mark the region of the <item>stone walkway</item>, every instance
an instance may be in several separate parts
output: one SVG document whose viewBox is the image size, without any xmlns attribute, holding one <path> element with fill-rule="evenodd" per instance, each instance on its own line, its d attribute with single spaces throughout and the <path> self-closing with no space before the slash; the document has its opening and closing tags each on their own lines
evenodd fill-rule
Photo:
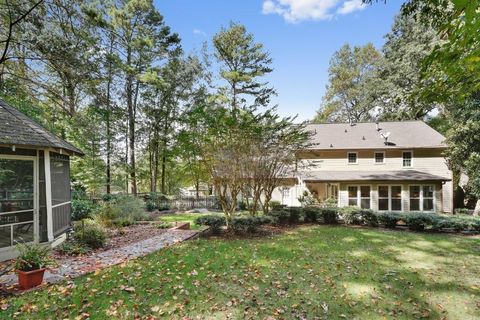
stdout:
<svg viewBox="0 0 480 320">
<path fill-rule="evenodd" d="M 73 278 L 89 273 L 93 272 L 99 269 L 119 264 L 128 260 L 143 256 L 161 249 L 167 246 L 190 239 L 195 236 L 199 232 L 191 230 L 171 229 L 160 235 L 119 248 L 112 249 L 92 254 L 92 256 L 74 257 L 59 261 L 59 266 L 46 271 L 44 278 L 44 283 L 54 283 Z M 15 290 L 14 286 L 17 284 L 17 275 L 12 274 L 0 276 L 0 285 L 7 289 L 8 291 Z"/>
</svg>

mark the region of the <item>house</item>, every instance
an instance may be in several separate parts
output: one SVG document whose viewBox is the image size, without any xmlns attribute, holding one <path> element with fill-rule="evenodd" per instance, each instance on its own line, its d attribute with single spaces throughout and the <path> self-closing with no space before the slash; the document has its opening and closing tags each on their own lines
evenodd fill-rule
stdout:
<svg viewBox="0 0 480 320">
<path fill-rule="evenodd" d="M 73 155 L 83 155 L 82 151 L 65 141 L 52 134 L 23 114 L 0 100 L 0 261 L 10 259 L 16 256 L 15 244 L 19 242 L 32 242 L 43 243 L 54 246 L 61 242 L 65 237 L 65 233 L 70 227 L 71 210 L 70 173 L 69 158 Z"/>
<path fill-rule="evenodd" d="M 307 149 L 297 151 L 296 183 L 283 186 L 274 191 L 273 199 L 289 206 L 300 206 L 299 198 L 306 191 L 321 202 L 329 199 L 336 202 L 339 207 L 356 206 L 377 211 L 412 211 L 435 212 L 453 212 L 453 197 L 452 174 L 443 155 L 445 148 L 445 137 L 421 121 L 403 121 L 399 122 L 318 124 L 309 124 L 306 129 L 312 132 L 313 145 Z"/>
</svg>

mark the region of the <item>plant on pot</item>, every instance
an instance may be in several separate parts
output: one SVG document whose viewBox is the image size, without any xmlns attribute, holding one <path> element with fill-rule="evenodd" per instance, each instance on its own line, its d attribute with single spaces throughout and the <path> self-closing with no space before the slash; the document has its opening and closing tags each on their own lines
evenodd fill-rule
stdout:
<svg viewBox="0 0 480 320">
<path fill-rule="evenodd" d="M 43 282 L 43 278 L 46 267 L 50 262 L 48 255 L 49 251 L 47 247 L 42 247 L 37 244 L 25 243 L 21 243 L 17 245 L 17 250 L 19 251 L 19 255 L 15 263 L 15 268 L 18 275 L 18 280 L 19 284 L 22 289 L 29 289 L 38 286 Z"/>
</svg>

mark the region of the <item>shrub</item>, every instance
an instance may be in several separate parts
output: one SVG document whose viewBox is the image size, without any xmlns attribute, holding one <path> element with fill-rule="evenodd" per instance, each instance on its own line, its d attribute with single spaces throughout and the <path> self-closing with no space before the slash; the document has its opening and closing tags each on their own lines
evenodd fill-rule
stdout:
<svg viewBox="0 0 480 320">
<path fill-rule="evenodd" d="M 133 224 L 136 221 L 147 220 L 148 216 L 143 207 L 143 200 L 129 196 L 117 196 L 110 201 L 105 203 L 95 211 L 93 218 L 101 225 L 105 227 L 118 226 L 125 226 Z"/>
<path fill-rule="evenodd" d="M 98 206 L 93 203 L 92 201 L 88 200 L 73 199 L 72 202 L 72 219 L 73 221 L 77 221 L 91 217 L 91 214 Z"/>
<path fill-rule="evenodd" d="M 378 222 L 388 228 L 395 228 L 397 225 L 398 221 L 402 220 L 403 218 L 403 214 L 398 212 L 381 212 L 376 214 L 376 215 Z"/>
<path fill-rule="evenodd" d="M 336 208 L 321 208 L 320 211 L 320 215 L 323 220 L 324 223 L 327 224 L 337 224 L 338 222 L 338 209 Z"/>
<path fill-rule="evenodd" d="M 15 269 L 27 272 L 40 269 L 45 267 L 51 262 L 48 256 L 49 252 L 49 248 L 37 244 L 27 243 L 19 243 L 16 247 L 19 252 L 19 255 L 15 262 Z"/>
<path fill-rule="evenodd" d="M 258 226 L 266 224 L 271 223 L 271 218 L 264 216 L 253 217 L 251 216 L 246 216 L 242 217 L 235 217 L 232 222 L 232 227 L 235 233 L 252 233 L 256 232 Z"/>
<path fill-rule="evenodd" d="M 274 210 L 270 211 L 268 215 L 271 217 L 273 222 L 277 224 L 288 224 L 290 219 L 290 211 L 287 209 L 281 209 L 279 210 Z"/>
<path fill-rule="evenodd" d="M 84 245 L 92 249 L 96 249 L 105 246 L 107 238 L 107 234 L 105 230 L 100 226 L 91 221 L 88 220 L 74 227 L 75 234 L 74 235 L 75 239 L 80 245 Z"/>
<path fill-rule="evenodd" d="M 172 224 L 168 222 L 162 222 L 157 224 L 156 223 L 156 227 L 160 229 L 167 229 L 173 226 L 172 225 Z"/>
<path fill-rule="evenodd" d="M 293 224 L 297 224 L 299 221 L 302 214 L 303 209 L 299 207 L 291 207 L 289 208 L 288 209 L 289 215 L 288 219 L 288 223 Z"/>
<path fill-rule="evenodd" d="M 471 212 L 471 210 L 467 208 L 456 208 L 455 210 L 455 214 L 462 215 L 469 215 Z"/>
<path fill-rule="evenodd" d="M 439 216 L 435 214 L 427 213 L 416 212 L 412 212 L 410 213 L 406 213 L 405 216 L 405 222 L 407 226 L 410 230 L 418 231 L 422 231 L 429 228 L 433 227 L 438 221 L 439 220 Z"/>
<path fill-rule="evenodd" d="M 282 205 L 279 201 L 270 201 L 269 203 L 269 207 L 271 210 L 275 210 L 280 209 L 286 206 Z"/>
<path fill-rule="evenodd" d="M 205 215 L 199 217 L 195 219 L 195 224 L 200 225 L 204 225 L 209 226 L 212 233 L 217 233 L 220 231 L 221 227 L 226 225 L 226 220 L 224 216 L 220 215 Z"/>
<path fill-rule="evenodd" d="M 303 210 L 304 222 L 317 222 L 318 219 L 320 214 L 320 209 L 316 207 L 305 207 Z"/>
<path fill-rule="evenodd" d="M 373 210 L 367 209 L 363 209 L 356 207 L 343 207 L 340 211 L 344 220 L 345 224 L 352 224 L 359 225 L 364 224 L 375 227 L 378 226 L 378 221 L 377 216 Z"/>
<path fill-rule="evenodd" d="M 57 249 L 60 252 L 67 255 L 82 255 L 87 253 L 91 250 L 90 249 L 89 247 L 74 240 L 68 240 L 61 244 Z"/>
<path fill-rule="evenodd" d="M 147 200 L 146 204 L 145 202 L 145 207 L 147 211 L 151 212 L 155 210 L 156 209 L 156 205 L 154 201 L 150 200 Z"/>
</svg>

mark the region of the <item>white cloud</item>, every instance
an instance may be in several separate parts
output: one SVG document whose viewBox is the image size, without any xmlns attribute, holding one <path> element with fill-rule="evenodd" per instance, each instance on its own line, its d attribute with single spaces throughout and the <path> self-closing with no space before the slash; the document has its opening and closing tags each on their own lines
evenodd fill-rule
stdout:
<svg viewBox="0 0 480 320">
<path fill-rule="evenodd" d="M 194 34 L 204 36 L 204 37 L 208 35 L 203 31 L 199 29 L 193 29 L 193 32 Z"/>
<path fill-rule="evenodd" d="M 337 12 L 337 14 L 347 14 L 358 10 L 362 10 L 365 6 L 363 5 L 361 0 L 263 0 L 263 14 L 277 14 L 283 17 L 288 22 L 293 23 L 305 20 L 327 20 L 333 18 Z"/>
<path fill-rule="evenodd" d="M 366 8 L 366 5 L 361 1 L 363 0 L 348 0 L 343 3 L 343 5 L 336 11 L 340 14 L 348 14 L 353 12 L 362 10 Z"/>
</svg>

